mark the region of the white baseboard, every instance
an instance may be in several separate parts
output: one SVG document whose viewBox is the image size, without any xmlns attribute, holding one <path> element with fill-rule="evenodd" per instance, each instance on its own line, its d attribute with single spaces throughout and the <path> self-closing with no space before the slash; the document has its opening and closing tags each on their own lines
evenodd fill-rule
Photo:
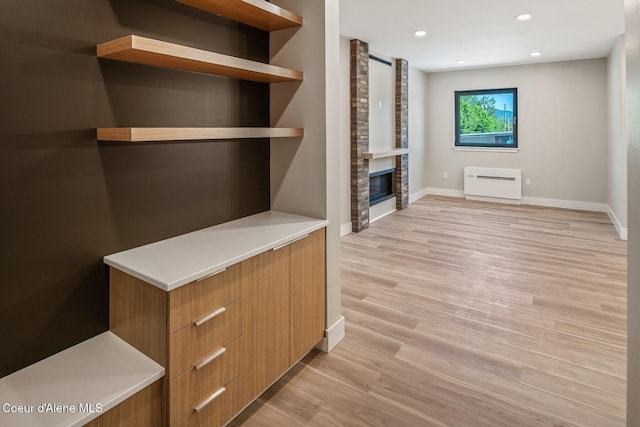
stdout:
<svg viewBox="0 0 640 427">
<path fill-rule="evenodd" d="M 467 200 L 482 201 L 488 202 L 508 204 L 519 205 L 522 203 L 520 199 L 511 199 L 491 197 L 479 196 L 466 195 L 465 197 Z"/>
<path fill-rule="evenodd" d="M 325 352 L 330 352 L 345 336 L 345 320 L 344 316 L 340 316 L 340 318 L 331 326 L 325 330 L 325 336 L 323 339 L 316 347 L 321 350 Z"/>
<path fill-rule="evenodd" d="M 397 211 L 397 209 L 392 209 L 394 210 L 389 211 L 378 216 L 374 218 L 370 219 L 370 223 L 374 223 L 374 222 L 391 214 Z"/>
<path fill-rule="evenodd" d="M 577 201 L 533 197 L 522 197 L 521 204 L 526 204 L 538 206 L 561 208 L 597 212 L 609 212 L 609 206 L 604 203 Z M 464 191 L 451 189 L 429 187 L 426 190 L 426 194 L 452 197 L 465 198 Z"/>
<path fill-rule="evenodd" d="M 451 197 L 464 198 L 464 192 L 461 190 L 450 189 L 440 188 L 428 187 L 426 190 L 428 195 L 433 195 Z"/>
<path fill-rule="evenodd" d="M 410 204 L 415 202 L 420 199 L 429 194 L 428 192 L 429 188 L 425 188 L 421 190 L 412 194 L 410 194 L 409 198 L 409 202 Z"/>
<path fill-rule="evenodd" d="M 522 197 L 522 204 L 549 207 L 579 210 L 597 212 L 608 212 L 608 205 L 604 203 L 590 202 L 543 198 L 531 197 Z"/>
<path fill-rule="evenodd" d="M 618 234 L 620 238 L 620 239 L 625 241 L 628 240 L 628 229 L 622 226 L 621 222 L 619 220 L 611 208 L 611 207 L 608 206 L 607 213 Z"/>
<path fill-rule="evenodd" d="M 352 224 L 353 223 L 349 222 L 341 225 L 340 232 L 340 236 L 342 237 L 352 232 Z"/>
</svg>

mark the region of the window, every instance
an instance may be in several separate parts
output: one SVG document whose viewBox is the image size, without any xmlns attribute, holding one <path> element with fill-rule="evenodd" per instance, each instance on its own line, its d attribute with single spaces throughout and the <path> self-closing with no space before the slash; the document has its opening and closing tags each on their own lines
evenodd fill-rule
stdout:
<svg viewBox="0 0 640 427">
<path fill-rule="evenodd" d="M 517 88 L 504 89 L 461 91 L 455 91 L 455 147 L 489 147 L 518 148 L 517 127 Z"/>
</svg>

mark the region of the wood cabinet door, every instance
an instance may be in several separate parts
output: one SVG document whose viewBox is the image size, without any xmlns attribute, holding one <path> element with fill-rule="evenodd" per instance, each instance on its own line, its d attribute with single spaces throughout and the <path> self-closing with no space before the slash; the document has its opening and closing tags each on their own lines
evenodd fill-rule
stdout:
<svg viewBox="0 0 640 427">
<path fill-rule="evenodd" d="M 290 315 L 289 322 L 290 334 L 290 350 L 289 361 L 292 366 L 316 345 L 323 337 L 325 325 L 325 229 L 320 229 L 304 239 L 290 244 Z"/>
<path fill-rule="evenodd" d="M 242 262 L 243 301 L 243 340 L 245 347 L 246 363 L 244 373 L 246 384 L 247 402 L 258 395 L 289 368 L 289 246 L 277 250 L 271 250 Z"/>
</svg>

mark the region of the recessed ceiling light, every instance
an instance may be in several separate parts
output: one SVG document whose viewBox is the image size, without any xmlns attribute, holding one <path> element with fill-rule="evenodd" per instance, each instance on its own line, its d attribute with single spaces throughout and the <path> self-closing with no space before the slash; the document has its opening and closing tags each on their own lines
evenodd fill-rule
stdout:
<svg viewBox="0 0 640 427">
<path fill-rule="evenodd" d="M 531 56 L 534 57 L 538 57 L 542 55 L 542 52 L 538 51 L 535 51 L 531 53 Z"/>
<path fill-rule="evenodd" d="M 461 59 L 459 59 L 455 62 L 460 65 L 461 65 L 465 63 L 465 60 Z"/>
<path fill-rule="evenodd" d="M 520 21 L 526 21 L 531 19 L 532 17 L 533 16 L 529 13 L 525 13 L 517 16 L 516 19 Z"/>
<path fill-rule="evenodd" d="M 417 37 L 422 37 L 426 36 L 427 32 L 423 30 L 417 30 L 419 31 L 415 31 L 414 34 Z"/>
<path fill-rule="evenodd" d="M 460 48 L 462 49 L 466 49 L 469 47 L 466 45 L 461 45 Z"/>
</svg>

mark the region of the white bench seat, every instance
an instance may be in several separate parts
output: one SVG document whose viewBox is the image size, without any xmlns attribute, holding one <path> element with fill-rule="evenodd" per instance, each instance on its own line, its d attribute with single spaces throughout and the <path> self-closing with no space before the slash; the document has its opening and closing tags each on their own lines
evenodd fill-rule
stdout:
<svg viewBox="0 0 640 427">
<path fill-rule="evenodd" d="M 82 426 L 119 404 L 164 376 L 164 368 L 109 331 L 99 335 L 7 376 L 0 380 L 0 426 L 25 427 L 61 427 Z"/>
</svg>

